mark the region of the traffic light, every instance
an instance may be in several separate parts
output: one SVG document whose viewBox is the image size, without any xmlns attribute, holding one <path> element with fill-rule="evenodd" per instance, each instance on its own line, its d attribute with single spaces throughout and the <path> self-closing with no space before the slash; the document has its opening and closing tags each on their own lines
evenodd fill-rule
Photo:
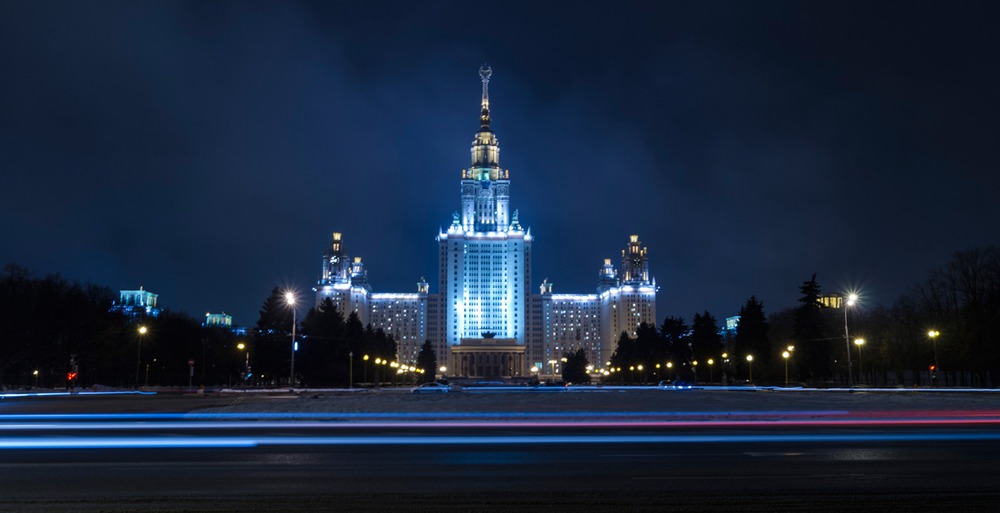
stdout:
<svg viewBox="0 0 1000 513">
<path fill-rule="evenodd" d="M 76 379 L 77 377 L 77 372 L 68 372 L 67 375 L 67 381 L 72 381 Z"/>
</svg>

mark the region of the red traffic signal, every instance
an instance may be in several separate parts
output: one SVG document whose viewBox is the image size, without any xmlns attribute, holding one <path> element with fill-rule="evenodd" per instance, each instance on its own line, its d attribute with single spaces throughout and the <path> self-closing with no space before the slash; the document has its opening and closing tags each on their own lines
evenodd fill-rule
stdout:
<svg viewBox="0 0 1000 513">
<path fill-rule="evenodd" d="M 929 368 L 929 370 L 934 371 L 936 368 L 936 366 L 934 365 L 930 365 Z"/>
<path fill-rule="evenodd" d="M 76 379 L 77 377 L 77 372 L 68 372 L 67 375 L 67 379 L 68 381 L 72 381 Z"/>
</svg>

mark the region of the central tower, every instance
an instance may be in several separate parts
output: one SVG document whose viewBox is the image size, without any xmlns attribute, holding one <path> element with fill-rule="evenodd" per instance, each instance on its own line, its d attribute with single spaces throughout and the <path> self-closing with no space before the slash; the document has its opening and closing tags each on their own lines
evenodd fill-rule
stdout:
<svg viewBox="0 0 1000 513">
<path fill-rule="evenodd" d="M 485 64 L 479 71 L 482 84 L 480 127 L 472 143 L 470 168 L 460 171 L 461 211 L 455 213 L 448 230 L 439 232 L 439 288 L 443 303 L 442 314 L 444 337 L 449 349 L 461 344 L 480 347 L 519 346 L 522 353 L 526 339 L 526 302 L 531 280 L 531 230 L 523 230 L 519 222 L 517 212 L 509 209 L 510 172 L 500 168 L 498 139 L 490 126 L 491 122 L 488 85 L 493 71 Z M 471 369 L 470 375 L 520 375 L 523 371 L 523 361 L 511 352 L 494 351 L 501 361 L 494 362 L 492 357 L 484 369 Z M 468 364 L 469 358 L 482 360 L 482 354 L 470 355 L 464 361 Z"/>
<path fill-rule="evenodd" d="M 509 199 L 509 174 L 499 167 L 499 147 L 497 137 L 490 127 L 490 120 L 488 86 L 492 71 L 486 64 L 479 69 L 482 85 L 482 93 L 480 123 L 480 130 L 475 136 L 471 149 L 471 165 L 469 169 L 462 172 L 462 200 L 461 223 L 464 231 L 489 232 L 508 232 L 510 222 Z"/>
</svg>

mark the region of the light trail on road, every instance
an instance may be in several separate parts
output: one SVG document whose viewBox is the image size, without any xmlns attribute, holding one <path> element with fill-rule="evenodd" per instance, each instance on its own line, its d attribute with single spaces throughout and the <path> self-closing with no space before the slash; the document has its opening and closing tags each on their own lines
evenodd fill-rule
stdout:
<svg viewBox="0 0 1000 513">
<path fill-rule="evenodd" d="M 381 429 L 408 429 L 417 428 L 440 429 L 527 428 L 551 429 L 566 428 L 572 429 L 585 428 L 703 428 L 766 427 L 770 428 L 819 427 L 838 428 L 876 426 L 947 426 L 1000 425 L 1000 417 L 976 418 L 914 418 L 803 420 L 766 419 L 758 420 L 695 420 L 657 421 L 534 421 L 507 420 L 485 421 L 400 421 L 340 423 L 307 421 L 251 421 L 247 422 L 235 421 L 115 422 L 92 422 L 6 423 L 0 424 L 0 431 L 66 431 L 153 430 L 256 429 L 326 429 L 330 430 Z"/>
<path fill-rule="evenodd" d="M 97 449 L 251 448 L 269 446 L 401 446 L 456 445 L 479 446 L 554 444 L 571 445 L 672 444 L 756 443 L 924 442 L 937 441 L 1000 441 L 1000 433 L 953 433 L 848 434 L 832 433 L 798 434 L 716 435 L 615 435 L 543 436 L 534 435 L 512 436 L 381 436 L 307 437 L 294 436 L 230 437 L 72 437 L 53 439 L 23 438 L 0 438 L 0 450 Z"/>
</svg>

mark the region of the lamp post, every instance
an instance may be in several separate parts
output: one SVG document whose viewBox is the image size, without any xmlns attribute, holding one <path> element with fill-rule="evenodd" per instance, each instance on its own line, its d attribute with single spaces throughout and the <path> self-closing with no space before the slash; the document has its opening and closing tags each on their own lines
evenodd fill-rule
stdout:
<svg viewBox="0 0 1000 513">
<path fill-rule="evenodd" d="M 783 358 L 785 358 L 785 386 L 787 387 L 789 382 L 788 377 L 788 360 L 794 352 L 796 346 L 792 345 L 788 345 L 783 353 Z M 788 354 L 788 357 L 784 356 L 784 352 Z"/>
<path fill-rule="evenodd" d="M 246 387 L 248 377 L 249 373 L 249 352 L 246 345 L 241 342 L 237 344 L 237 349 L 245 352 L 245 365 L 243 373 L 243 377 L 244 387 Z"/>
<path fill-rule="evenodd" d="M 933 384 L 936 384 L 936 373 L 939 371 L 938 356 L 936 341 L 937 338 L 940 334 L 940 332 L 936 330 L 929 330 L 928 333 L 928 337 L 932 340 L 934 352 L 934 371 L 931 375 L 932 380 Z"/>
<path fill-rule="evenodd" d="M 858 338 L 854 340 L 854 344 L 858 347 L 859 357 L 859 381 L 864 385 L 865 379 L 863 369 L 863 364 L 862 347 L 865 343 L 865 340 L 862 338 Z"/>
<path fill-rule="evenodd" d="M 353 388 L 353 351 L 349 351 L 349 389 Z"/>
<path fill-rule="evenodd" d="M 713 371 L 714 359 L 710 358 L 706 361 L 709 367 L 710 377 L 709 384 L 713 383 Z"/>
<path fill-rule="evenodd" d="M 35 387 L 36 389 L 38 388 L 39 378 L 39 372 L 38 370 L 34 370 L 33 373 L 35 383 Z"/>
<path fill-rule="evenodd" d="M 752 367 L 753 355 L 748 355 L 747 354 L 746 359 L 748 363 L 749 375 L 749 380 L 751 384 L 753 383 L 752 374 Z"/>
<path fill-rule="evenodd" d="M 851 293 L 847 297 L 845 302 L 842 306 L 844 311 L 844 335 L 847 352 L 847 370 L 848 386 L 853 387 L 852 369 L 850 343 L 848 327 L 848 308 L 852 306 L 857 302 L 858 298 L 857 294 Z"/>
<path fill-rule="evenodd" d="M 555 378 L 555 366 L 558 362 L 554 359 L 552 359 L 547 362 L 550 364 L 551 370 L 551 374 L 552 378 L 550 379 L 554 380 Z"/>
<path fill-rule="evenodd" d="M 788 359 L 790 356 L 790 352 L 786 350 L 782 354 L 784 361 L 784 368 L 785 378 L 784 382 L 786 389 L 788 386 Z"/>
<path fill-rule="evenodd" d="M 369 355 L 365 354 L 362 358 L 363 362 L 363 383 L 367 383 L 367 363 L 369 360 Z"/>
<path fill-rule="evenodd" d="M 293 292 L 288 291 L 285 296 L 288 306 L 292 309 L 293 315 L 293 320 L 291 332 L 291 340 L 292 344 L 291 353 L 290 383 L 290 387 L 295 387 L 295 382 L 294 376 L 295 374 L 295 362 L 296 342 L 296 338 L 295 334 L 296 330 L 296 312 L 295 305 L 296 299 Z"/>
<path fill-rule="evenodd" d="M 147 333 L 148 329 L 144 326 L 140 326 L 138 329 L 138 342 L 137 357 L 136 374 L 135 381 L 137 389 L 139 385 L 139 378 L 141 366 L 141 347 L 143 335 Z"/>
</svg>

